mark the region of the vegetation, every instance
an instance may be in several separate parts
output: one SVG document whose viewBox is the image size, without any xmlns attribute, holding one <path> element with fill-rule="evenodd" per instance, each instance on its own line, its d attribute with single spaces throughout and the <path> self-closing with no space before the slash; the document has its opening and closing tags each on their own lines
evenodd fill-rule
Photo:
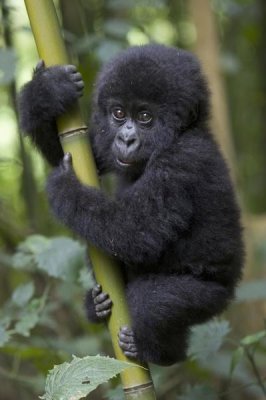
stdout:
<svg viewBox="0 0 266 400">
<path fill-rule="evenodd" d="M 257 400 L 266 398 L 266 333 L 265 316 L 266 282 L 263 272 L 266 262 L 266 197 L 265 176 L 266 171 L 265 146 L 265 50 L 266 3 L 262 0 L 191 0 L 187 2 L 180 0 L 109 0 L 105 1 L 85 0 L 61 0 L 56 3 L 63 24 L 65 39 L 73 62 L 78 63 L 86 84 L 84 103 L 90 98 L 93 82 L 100 65 L 121 49 L 131 45 L 154 41 L 195 50 L 205 65 L 215 99 L 212 124 L 216 127 L 217 137 L 232 166 L 245 213 L 244 222 L 247 240 L 247 264 L 245 278 L 239 288 L 236 301 L 227 314 L 207 324 L 194 328 L 190 345 L 189 358 L 185 363 L 166 368 L 151 366 L 158 400 L 242 399 Z M 99 354 L 113 355 L 108 333 L 104 327 L 89 324 L 86 320 L 82 302 L 86 291 L 92 285 L 85 245 L 73 237 L 72 233 L 57 224 L 49 214 L 44 189 L 48 167 L 25 139 L 19 133 L 16 108 L 16 94 L 23 83 L 29 79 L 38 58 L 23 2 L 16 0 L 0 0 L 0 237 L 0 400 L 31 399 L 43 394 L 45 399 L 77 399 L 88 394 L 89 399 L 122 399 L 123 395 L 118 378 L 109 379 L 128 365 L 115 364 L 112 358 L 90 357 Z M 208 22 L 213 21 L 212 35 L 207 32 Z M 45 382 L 48 371 L 59 364 L 50 374 Z M 211 52 L 204 53 L 204 43 Z M 90 111 L 84 107 L 84 113 L 88 115 Z M 221 69 L 214 73 L 215 65 Z"/>
</svg>

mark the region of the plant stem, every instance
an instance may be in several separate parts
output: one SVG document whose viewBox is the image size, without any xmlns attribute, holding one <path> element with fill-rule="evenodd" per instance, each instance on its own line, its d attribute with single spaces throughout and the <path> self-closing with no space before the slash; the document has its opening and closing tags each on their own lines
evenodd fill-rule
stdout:
<svg viewBox="0 0 266 400">
<path fill-rule="evenodd" d="M 261 376 L 257 366 L 255 362 L 254 356 L 246 346 L 245 349 L 245 353 L 251 365 L 255 376 L 257 380 L 258 384 L 262 391 L 265 396 L 266 396 L 266 388 L 263 382 L 263 380 Z"/>
<path fill-rule="evenodd" d="M 113 303 L 112 314 L 108 321 L 108 326 L 111 336 L 116 357 L 120 360 L 125 360 L 133 364 L 135 368 L 130 368 L 121 373 L 121 378 L 123 383 L 125 396 L 127 400 L 155 400 L 156 398 L 148 368 L 140 363 L 127 359 L 118 344 L 117 336 L 120 326 L 125 325 L 130 325 L 130 318 L 125 295 L 123 279 L 119 267 L 106 255 L 97 248 L 90 246 L 89 251 L 96 279 L 101 284 L 103 291 L 108 292 Z M 38 0 L 38 5 L 36 5 L 36 0 L 24 0 L 28 13 L 32 29 L 40 57 L 45 61 L 46 66 L 57 64 L 64 64 L 68 62 L 66 51 L 60 32 L 59 26 L 53 2 L 52 0 Z M 88 140 L 85 126 L 79 111 L 78 104 L 69 113 L 61 117 L 57 122 L 58 129 L 62 146 L 65 152 L 70 152 L 72 155 L 74 169 L 78 177 L 84 184 L 99 187 L 99 183 L 92 153 Z"/>
</svg>

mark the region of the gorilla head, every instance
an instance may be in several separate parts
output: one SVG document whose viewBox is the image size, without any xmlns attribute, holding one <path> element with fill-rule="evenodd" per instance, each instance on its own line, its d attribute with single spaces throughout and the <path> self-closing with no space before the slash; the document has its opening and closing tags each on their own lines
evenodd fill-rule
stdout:
<svg viewBox="0 0 266 400">
<path fill-rule="evenodd" d="M 141 171 L 151 157 L 153 153 L 169 146 L 180 134 L 193 125 L 205 124 L 208 115 L 209 97 L 207 87 L 198 62 L 192 54 L 185 51 L 158 45 L 148 45 L 140 47 L 133 47 L 123 52 L 105 66 L 99 76 L 94 97 L 94 113 L 92 120 L 94 137 L 92 139 L 98 153 L 104 151 L 102 156 L 109 164 L 107 168 L 123 172 Z M 109 158 L 105 158 L 109 147 Z"/>
</svg>

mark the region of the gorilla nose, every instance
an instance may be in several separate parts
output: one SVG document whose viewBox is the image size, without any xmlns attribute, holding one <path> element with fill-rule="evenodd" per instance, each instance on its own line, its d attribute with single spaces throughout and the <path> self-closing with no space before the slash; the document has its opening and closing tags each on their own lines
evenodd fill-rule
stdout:
<svg viewBox="0 0 266 400">
<path fill-rule="evenodd" d="M 140 142 L 138 136 L 134 130 L 126 128 L 128 129 L 121 131 L 118 135 L 117 145 L 120 150 L 121 151 L 126 154 L 128 154 L 135 151 L 139 146 Z"/>
</svg>

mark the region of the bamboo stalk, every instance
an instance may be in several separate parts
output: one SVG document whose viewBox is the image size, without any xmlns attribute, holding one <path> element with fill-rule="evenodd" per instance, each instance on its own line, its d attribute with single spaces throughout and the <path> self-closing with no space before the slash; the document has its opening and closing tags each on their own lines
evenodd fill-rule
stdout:
<svg viewBox="0 0 266 400">
<path fill-rule="evenodd" d="M 125 325 L 130 325 L 130 318 L 125 295 L 123 279 L 120 270 L 114 261 L 97 248 L 89 246 L 89 252 L 97 282 L 101 284 L 103 290 L 109 294 L 113 302 L 112 314 L 108 321 L 108 327 L 111 335 L 113 347 L 117 359 L 131 362 L 135 366 L 121 373 L 121 377 L 126 400 L 155 400 L 156 398 L 148 367 L 137 362 L 127 359 L 118 344 L 117 336 L 120 326 Z M 45 61 L 46 66 L 69 63 L 65 47 L 63 42 L 55 9 L 52 0 L 24 0 L 38 51 L 40 58 Z M 85 184 L 92 186 L 99 187 L 99 182 L 91 148 L 87 139 L 86 129 L 77 104 L 72 110 L 58 119 L 57 124 L 61 142 L 64 152 L 69 152 L 72 154 L 74 170 L 81 181 Z"/>
</svg>

